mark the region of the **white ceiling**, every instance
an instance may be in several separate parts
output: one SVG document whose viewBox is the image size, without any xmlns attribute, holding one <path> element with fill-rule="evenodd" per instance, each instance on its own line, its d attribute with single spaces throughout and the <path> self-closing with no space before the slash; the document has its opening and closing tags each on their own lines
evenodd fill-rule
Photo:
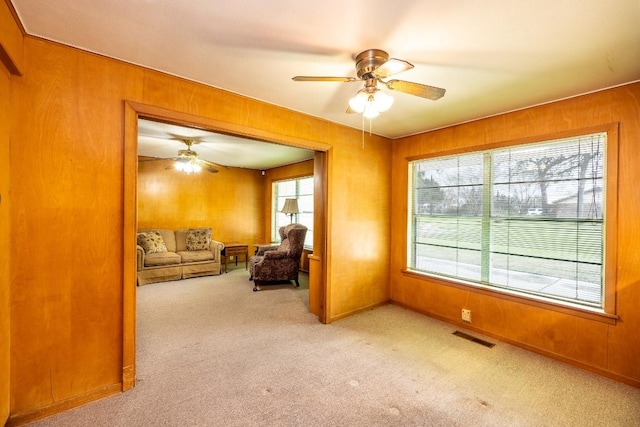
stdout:
<svg viewBox="0 0 640 427">
<path fill-rule="evenodd" d="M 372 121 L 372 131 L 385 137 L 396 138 L 640 80 L 640 0 L 430 0 L 404 0 L 393 2 L 378 0 L 218 0 L 214 1 L 194 0 L 11 0 L 27 33 L 197 81 L 358 129 L 363 126 L 361 115 L 344 114 L 348 101 L 363 83 L 294 82 L 290 78 L 297 75 L 355 76 L 353 56 L 369 48 L 385 49 L 392 57 L 411 61 L 416 67 L 393 77 L 447 89 L 445 96 L 436 102 L 392 91 L 395 101 L 391 109 Z"/>
<path fill-rule="evenodd" d="M 184 140 L 191 140 L 196 142 L 191 149 L 199 154 L 199 157 L 219 165 L 264 170 L 300 162 L 314 157 L 313 151 L 222 134 L 209 132 L 201 129 L 191 128 L 141 119 L 138 122 L 138 155 L 161 158 L 176 158 L 178 150 L 187 149 Z"/>
</svg>

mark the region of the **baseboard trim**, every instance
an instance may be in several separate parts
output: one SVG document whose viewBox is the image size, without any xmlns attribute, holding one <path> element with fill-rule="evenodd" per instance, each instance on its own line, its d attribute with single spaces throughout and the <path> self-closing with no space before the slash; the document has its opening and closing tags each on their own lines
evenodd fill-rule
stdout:
<svg viewBox="0 0 640 427">
<path fill-rule="evenodd" d="M 391 302 L 387 301 L 377 303 L 349 312 L 340 314 L 335 316 L 331 316 L 326 323 L 328 324 L 354 315 L 363 312 L 368 311 L 381 306 L 387 305 Z"/>
<path fill-rule="evenodd" d="M 473 326 L 468 324 L 463 324 L 441 316 L 428 312 L 397 301 L 391 301 L 391 304 L 395 305 L 456 326 L 479 333 L 506 343 L 541 355 L 592 373 L 616 381 L 638 388 L 640 388 L 640 381 L 633 378 L 628 377 L 569 358 L 546 350 L 507 338 Z"/>
<path fill-rule="evenodd" d="M 78 407 L 97 400 L 117 394 L 122 392 L 122 383 L 117 383 L 112 385 L 61 401 L 37 409 L 10 415 L 6 425 L 8 427 L 19 426 L 63 412 L 70 409 Z"/>
</svg>

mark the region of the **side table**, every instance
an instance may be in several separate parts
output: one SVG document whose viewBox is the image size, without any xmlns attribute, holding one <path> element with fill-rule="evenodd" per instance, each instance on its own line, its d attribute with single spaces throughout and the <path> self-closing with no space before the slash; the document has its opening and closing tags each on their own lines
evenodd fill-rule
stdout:
<svg viewBox="0 0 640 427">
<path fill-rule="evenodd" d="M 222 251 L 220 255 L 224 257 L 224 269 L 226 274 L 228 271 L 227 267 L 228 257 L 235 256 L 236 267 L 238 264 L 238 256 L 244 256 L 245 262 L 245 269 L 248 269 L 248 244 L 233 242 L 231 243 L 224 243 L 225 247 Z"/>
</svg>

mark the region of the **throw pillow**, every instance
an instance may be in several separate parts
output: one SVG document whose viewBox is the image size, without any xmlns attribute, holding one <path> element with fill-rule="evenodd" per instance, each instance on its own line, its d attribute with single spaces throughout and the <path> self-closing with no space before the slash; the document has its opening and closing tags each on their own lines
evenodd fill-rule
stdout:
<svg viewBox="0 0 640 427">
<path fill-rule="evenodd" d="M 211 228 L 201 228 L 197 229 L 190 229 L 187 236 L 186 242 L 186 246 L 187 250 L 191 251 L 198 250 L 208 250 L 210 247 L 212 232 Z"/>
<path fill-rule="evenodd" d="M 141 246 L 144 249 L 145 253 L 153 253 L 168 252 L 164 241 L 161 235 L 158 231 L 150 231 L 148 232 L 137 233 L 137 244 Z"/>
</svg>

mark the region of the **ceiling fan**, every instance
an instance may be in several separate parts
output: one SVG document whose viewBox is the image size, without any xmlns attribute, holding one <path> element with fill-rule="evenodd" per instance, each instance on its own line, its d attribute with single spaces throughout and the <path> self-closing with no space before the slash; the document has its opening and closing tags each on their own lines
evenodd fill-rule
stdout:
<svg viewBox="0 0 640 427">
<path fill-rule="evenodd" d="M 188 174 L 201 171 L 203 168 L 207 171 L 213 173 L 219 172 L 215 163 L 200 158 L 198 153 L 191 149 L 192 145 L 198 144 L 199 141 L 192 139 L 181 139 L 180 141 L 184 143 L 187 148 L 179 150 L 177 157 L 170 158 L 176 162 L 171 166 L 167 167 L 167 169 L 174 168 L 180 171 Z M 153 160 L 164 160 L 166 159 L 153 158 L 151 159 L 146 159 L 146 161 Z"/>
<path fill-rule="evenodd" d="M 393 102 L 393 98 L 378 89 L 378 83 L 389 89 L 432 100 L 436 100 L 445 95 L 445 89 L 427 85 L 401 80 L 382 80 L 391 76 L 415 67 L 410 63 L 401 59 L 389 58 L 388 52 L 378 49 L 369 49 L 358 54 L 355 58 L 357 77 L 332 77 L 310 76 L 296 76 L 291 79 L 295 81 L 344 82 L 355 82 L 364 81 L 365 85 L 349 102 L 346 113 L 363 113 L 365 117 L 371 118 L 376 117 L 379 113 L 387 110 Z"/>
</svg>

